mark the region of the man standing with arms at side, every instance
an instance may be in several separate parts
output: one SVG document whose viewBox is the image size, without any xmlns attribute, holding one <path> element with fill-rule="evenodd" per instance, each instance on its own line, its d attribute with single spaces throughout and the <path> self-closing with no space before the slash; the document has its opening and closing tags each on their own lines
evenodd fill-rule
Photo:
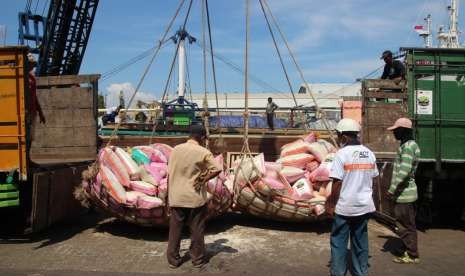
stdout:
<svg viewBox="0 0 465 276">
<path fill-rule="evenodd" d="M 413 138 L 412 121 L 406 118 L 399 118 L 389 130 L 393 131 L 395 138 L 400 141 L 400 146 L 398 150 L 394 165 L 391 183 L 388 192 L 388 197 L 395 201 L 394 212 L 397 222 L 398 229 L 397 233 L 402 241 L 403 244 L 402 255 L 393 259 L 394 263 L 412 264 L 420 262 L 417 243 L 417 233 L 415 220 L 416 214 L 416 210 L 415 203 L 418 197 L 417 190 L 417 186 L 415 182 L 415 174 L 418 164 L 418 160 L 420 156 L 420 150 L 418 145 Z"/>
<path fill-rule="evenodd" d="M 266 108 L 267 122 L 270 129 L 270 130 L 274 130 L 274 114 L 275 110 L 279 108 L 273 101 L 271 97 L 270 98 L 269 96 L 268 101 Z"/>
<path fill-rule="evenodd" d="M 360 126 L 355 120 L 349 119 L 342 119 L 338 124 L 336 128 L 338 136 L 338 142 L 342 148 L 336 154 L 333 163 L 330 176 L 333 180 L 333 190 L 331 195 L 327 198 L 326 209 L 328 214 L 334 217 L 331 233 L 330 241 L 331 249 L 331 263 L 330 274 L 334 276 L 340 276 L 345 275 L 347 269 L 346 264 L 347 247 L 350 236 L 352 268 L 352 275 L 357 276 L 368 276 L 368 221 L 372 213 L 376 210 L 374 204 L 372 196 L 372 190 L 373 178 L 378 176 L 378 172 L 375 155 L 366 147 L 362 145 L 359 141 L 358 135 L 360 131 Z"/>
<path fill-rule="evenodd" d="M 173 150 L 170 157 L 168 168 L 168 202 L 171 210 L 167 256 L 168 262 L 171 268 L 179 267 L 182 263 L 179 253 L 183 227 L 187 224 L 190 228 L 191 238 L 190 254 L 194 267 L 201 267 L 206 263 L 205 254 L 204 232 L 207 214 L 207 195 L 206 184 L 208 180 L 215 177 L 223 170 L 215 160 L 211 152 L 202 146 L 206 138 L 206 129 L 201 125 L 193 125 L 191 128 L 191 135 L 189 140 L 185 143 L 176 146 Z"/>
<path fill-rule="evenodd" d="M 30 136 L 28 148 L 30 148 L 33 139 L 34 139 L 36 124 L 37 115 L 39 115 L 39 119 L 40 123 L 45 124 L 46 120 L 37 96 L 37 86 L 35 72 L 35 67 L 38 65 L 32 53 L 28 53 L 27 57 L 29 69 L 28 77 L 30 94 L 30 102 L 29 106 L 30 118 L 31 122 L 30 123 Z"/>
</svg>

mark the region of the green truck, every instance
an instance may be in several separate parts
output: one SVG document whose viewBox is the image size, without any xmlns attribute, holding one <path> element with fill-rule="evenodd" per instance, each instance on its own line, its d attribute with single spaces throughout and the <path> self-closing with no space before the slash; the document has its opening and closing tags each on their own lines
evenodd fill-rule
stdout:
<svg viewBox="0 0 465 276">
<path fill-rule="evenodd" d="M 418 219 L 427 222 L 457 222 L 464 214 L 465 191 L 463 183 L 465 182 L 465 49 L 433 48 L 400 48 L 401 52 L 405 53 L 406 80 L 398 83 L 388 80 L 364 80 L 362 84 L 362 93 L 363 105 L 362 110 L 363 142 L 375 151 L 379 160 L 381 176 L 379 181 L 376 185 L 375 198 L 377 202 L 379 214 L 388 218 L 392 216 L 392 207 L 390 202 L 386 200 L 384 195 L 390 181 L 393 158 L 398 145 L 393 136 L 386 128 L 401 116 L 408 117 L 413 120 L 415 137 L 421 149 L 421 160 L 417 174 L 417 180 L 419 191 L 419 212 Z"/>
</svg>

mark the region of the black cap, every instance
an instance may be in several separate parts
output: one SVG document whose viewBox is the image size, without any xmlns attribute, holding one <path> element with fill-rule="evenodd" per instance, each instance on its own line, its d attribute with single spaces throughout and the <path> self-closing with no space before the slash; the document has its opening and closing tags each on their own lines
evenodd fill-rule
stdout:
<svg viewBox="0 0 465 276">
<path fill-rule="evenodd" d="M 193 124 L 195 125 L 191 125 L 190 132 L 191 136 L 194 137 L 201 137 L 206 136 L 206 131 L 205 127 L 201 124 Z"/>
<path fill-rule="evenodd" d="M 391 51 L 389 50 L 387 50 L 383 52 L 381 57 L 379 58 L 382 59 L 383 59 L 389 56 L 392 56 L 393 55 Z"/>
</svg>

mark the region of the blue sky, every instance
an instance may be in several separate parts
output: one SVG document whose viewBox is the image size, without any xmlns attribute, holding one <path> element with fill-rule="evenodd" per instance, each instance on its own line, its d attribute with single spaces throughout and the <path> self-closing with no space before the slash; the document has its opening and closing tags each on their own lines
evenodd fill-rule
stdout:
<svg viewBox="0 0 465 276">
<path fill-rule="evenodd" d="M 310 82 L 351 82 L 381 66 L 380 53 L 386 49 L 396 50 L 401 46 L 422 46 L 422 41 L 413 30 L 414 25 L 423 24 L 423 18 L 430 12 L 433 17 L 433 30 L 437 30 L 438 25 L 447 23 L 446 0 L 328 0 L 324 1 L 308 0 L 267 0 L 278 20 L 304 72 L 306 80 Z M 114 0 L 100 0 L 91 36 L 80 73 L 104 73 L 153 46 L 161 36 L 179 1 L 175 0 L 134 0 L 130 1 Z M 244 56 L 245 18 L 245 0 L 209 0 L 210 5 L 214 50 L 231 62 L 243 67 Z M 251 73 L 279 91 L 289 91 L 257 0 L 252 0 L 250 67 Z M 142 98 L 158 98 L 162 94 L 175 45 L 166 45 L 156 60 L 140 90 Z M 116 75 L 100 82 L 100 91 L 112 100 L 119 90 L 124 90 L 127 96 L 133 91 L 148 61 L 147 58 Z M 0 25 L 7 25 L 7 44 L 13 45 L 17 43 L 17 12 L 25 8 L 26 0 L 1 0 Z M 220 61 L 216 61 L 219 92 L 243 91 L 243 76 Z M 194 45 L 189 49 L 189 61 L 191 84 L 194 93 L 203 91 L 202 54 L 198 47 Z M 190 33 L 202 41 L 200 0 L 194 0 L 193 9 L 187 25 Z M 295 90 L 301 82 L 285 49 L 281 48 Z M 266 87 L 251 81 L 250 90 L 254 92 L 271 91 Z M 172 33 L 181 25 L 186 9 L 183 9 L 174 26 Z M 37 11 L 41 13 L 46 0 L 39 0 Z M 458 14 L 464 14 L 462 4 Z M 211 76 L 208 90 L 212 91 Z M 33 0 L 33 10 L 38 0 Z M 174 93 L 174 85 L 169 92 Z"/>
</svg>

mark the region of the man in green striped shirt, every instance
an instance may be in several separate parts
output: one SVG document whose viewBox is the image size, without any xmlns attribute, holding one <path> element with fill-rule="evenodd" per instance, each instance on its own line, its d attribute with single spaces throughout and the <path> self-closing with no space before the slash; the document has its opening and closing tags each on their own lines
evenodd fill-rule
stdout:
<svg viewBox="0 0 465 276">
<path fill-rule="evenodd" d="M 401 118 L 396 121 L 394 125 L 387 129 L 393 131 L 395 138 L 400 141 L 400 146 L 398 150 L 394 165 L 391 183 L 388 192 L 388 196 L 395 202 L 394 211 L 398 226 L 397 233 L 402 241 L 404 247 L 402 251 L 404 251 L 402 255 L 394 258 L 393 261 L 397 263 L 420 263 L 417 242 L 417 233 L 415 221 L 416 212 L 415 203 L 418 197 L 417 188 L 415 181 L 415 174 L 418 164 L 418 160 L 420 156 L 420 150 L 418 145 L 413 138 L 412 121 L 406 118 Z"/>
</svg>

